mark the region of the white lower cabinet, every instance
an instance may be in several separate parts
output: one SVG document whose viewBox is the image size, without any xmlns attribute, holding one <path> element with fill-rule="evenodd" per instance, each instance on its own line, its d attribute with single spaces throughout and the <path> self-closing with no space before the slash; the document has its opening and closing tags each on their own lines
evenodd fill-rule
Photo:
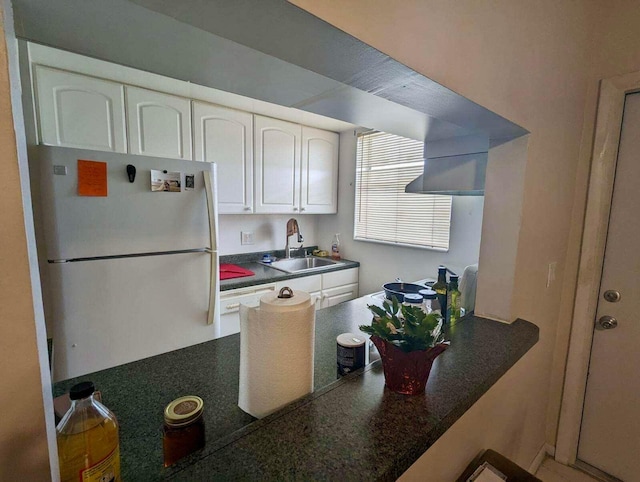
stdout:
<svg viewBox="0 0 640 482">
<path fill-rule="evenodd" d="M 248 306 L 258 306 L 260 299 L 264 294 L 273 292 L 276 288 L 276 284 L 266 284 L 233 290 L 223 291 L 220 294 L 220 319 L 219 328 L 216 334 L 216 338 L 227 336 L 240 332 L 240 327 L 239 310 L 240 304 L 244 304 Z"/>
<path fill-rule="evenodd" d="M 322 291 L 321 307 L 324 308 L 333 306 L 346 301 L 354 299 L 358 297 L 358 291 L 359 285 L 357 283 L 346 285 L 328 289 Z"/>
<path fill-rule="evenodd" d="M 351 300 L 358 297 L 359 285 L 358 281 L 359 271 L 359 267 L 343 270 L 288 280 L 276 283 L 276 289 L 280 289 L 287 286 L 294 290 L 300 290 L 308 292 L 317 309 L 333 306 L 342 302 Z"/>
<path fill-rule="evenodd" d="M 342 302 L 351 300 L 358 297 L 359 285 L 359 267 L 322 274 L 322 291 L 321 308 L 333 306 Z"/>
<path fill-rule="evenodd" d="M 284 287 L 290 287 L 293 291 L 300 290 L 304 291 L 310 294 L 312 302 L 318 310 L 321 308 L 322 291 L 322 275 L 316 275 L 308 276 L 300 278 L 296 278 L 276 283 L 276 289 L 279 290 Z"/>
<path fill-rule="evenodd" d="M 284 287 L 289 287 L 294 291 L 299 290 L 308 292 L 317 310 L 335 305 L 358 297 L 358 285 L 359 268 L 352 268 L 333 272 L 313 275 L 281 281 L 276 283 L 255 286 L 220 292 L 220 322 L 216 337 L 223 337 L 240 332 L 239 308 L 241 304 L 254 307 L 259 306 L 260 299 L 264 294 L 277 292 Z"/>
</svg>

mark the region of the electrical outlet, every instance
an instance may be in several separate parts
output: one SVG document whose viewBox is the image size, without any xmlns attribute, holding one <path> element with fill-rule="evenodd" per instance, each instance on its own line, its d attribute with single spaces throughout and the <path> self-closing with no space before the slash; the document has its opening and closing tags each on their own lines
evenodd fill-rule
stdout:
<svg viewBox="0 0 640 482">
<path fill-rule="evenodd" d="M 557 262 L 550 262 L 548 266 L 548 271 L 547 282 L 546 287 L 549 288 L 556 278 L 556 274 Z"/>
<path fill-rule="evenodd" d="M 253 245 L 254 243 L 254 233 L 252 232 L 241 232 L 241 244 L 244 245 Z"/>
</svg>

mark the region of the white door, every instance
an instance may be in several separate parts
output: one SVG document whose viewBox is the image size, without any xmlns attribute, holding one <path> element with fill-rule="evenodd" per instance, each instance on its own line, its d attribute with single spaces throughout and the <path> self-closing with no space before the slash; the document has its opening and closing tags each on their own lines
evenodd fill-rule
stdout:
<svg viewBox="0 0 640 482">
<path fill-rule="evenodd" d="M 325 214 L 337 212 L 338 164 L 339 135 L 333 132 L 307 127 L 303 127 L 302 134 L 301 193 L 301 202 L 300 211 L 309 214 Z"/>
<path fill-rule="evenodd" d="M 139 88 L 126 86 L 126 99 L 128 122 L 129 152 L 133 154 L 192 160 L 191 137 L 191 100 L 175 96 Z"/>
<path fill-rule="evenodd" d="M 253 115 L 249 113 L 200 102 L 193 102 L 193 122 L 195 145 L 195 161 L 216 162 L 218 179 L 218 205 L 220 214 L 247 213 L 253 213 Z"/>
<path fill-rule="evenodd" d="M 48 145 L 91 149 L 126 153 L 124 94 L 124 87 L 120 84 L 40 66 L 35 66 L 35 90 L 37 94 L 37 112 L 40 142 Z"/>
<path fill-rule="evenodd" d="M 622 480 L 629 482 L 640 480 L 640 253 L 638 249 L 640 197 L 638 182 L 640 178 L 640 94 L 627 95 L 618 157 L 603 270 L 594 333 L 578 452 L 578 459 Z M 611 291 L 620 292 L 619 302 Z M 614 321 L 603 317 L 614 317 Z"/>
<path fill-rule="evenodd" d="M 300 125 L 288 122 L 256 115 L 254 119 L 255 131 L 255 188 L 256 192 L 255 207 L 255 213 L 299 213 L 300 201 L 300 178 L 301 144 L 302 129 Z"/>
</svg>

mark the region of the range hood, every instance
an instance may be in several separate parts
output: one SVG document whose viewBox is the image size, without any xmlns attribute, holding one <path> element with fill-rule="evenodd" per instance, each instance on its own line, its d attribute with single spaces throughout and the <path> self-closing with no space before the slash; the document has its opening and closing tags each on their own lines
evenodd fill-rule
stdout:
<svg viewBox="0 0 640 482">
<path fill-rule="evenodd" d="M 406 186 L 405 192 L 410 193 L 468 196 L 480 196 L 484 195 L 486 169 L 488 158 L 489 139 L 484 136 L 468 136 L 425 142 L 424 154 L 425 154 L 423 174 L 418 177 Z"/>
</svg>

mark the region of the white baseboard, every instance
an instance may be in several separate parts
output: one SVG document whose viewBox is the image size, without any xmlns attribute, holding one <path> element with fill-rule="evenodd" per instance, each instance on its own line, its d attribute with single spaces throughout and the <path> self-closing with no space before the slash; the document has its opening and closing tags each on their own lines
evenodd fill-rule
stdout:
<svg viewBox="0 0 640 482">
<path fill-rule="evenodd" d="M 546 453 L 551 457 L 554 457 L 555 455 L 556 447 L 550 444 L 545 444 Z"/>
<path fill-rule="evenodd" d="M 544 444 L 540 449 L 531 464 L 528 470 L 531 474 L 535 474 L 538 470 L 544 459 L 547 455 L 553 457 L 555 453 L 555 447 L 549 444 Z"/>
</svg>

